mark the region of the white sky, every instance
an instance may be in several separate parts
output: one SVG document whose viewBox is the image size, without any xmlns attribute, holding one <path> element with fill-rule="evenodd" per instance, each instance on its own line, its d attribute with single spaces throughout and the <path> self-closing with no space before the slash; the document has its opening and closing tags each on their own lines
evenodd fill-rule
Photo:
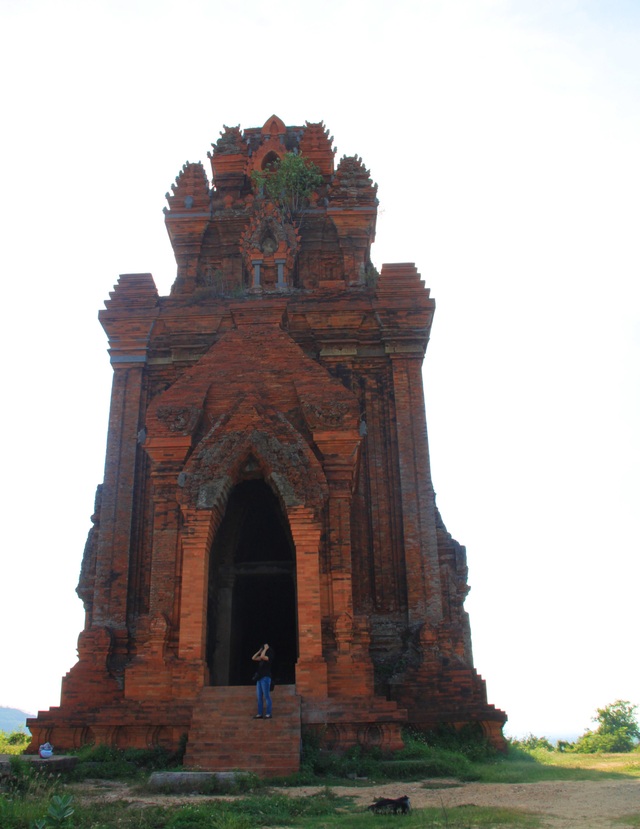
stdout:
<svg viewBox="0 0 640 829">
<path fill-rule="evenodd" d="M 161 293 L 168 293 L 176 268 L 163 221 L 164 196 L 185 160 L 203 160 L 224 125 L 259 126 L 275 111 L 288 125 L 323 119 L 335 138 L 338 155 L 358 153 L 379 185 L 380 211 L 373 262 L 414 261 L 438 304 L 424 372 L 433 474 L 441 513 L 452 535 L 467 546 L 472 590 L 468 599 L 477 669 L 487 679 L 489 700 L 509 713 L 508 734 L 574 735 L 588 727 L 594 710 L 620 697 L 640 704 L 638 644 L 640 400 L 639 381 L 640 5 L 632 0 L 442 0 L 365 0 L 202 2 L 0 0 L 1 177 L 0 240 L 4 374 L 0 644 L 0 704 L 35 711 L 58 703 L 61 676 L 72 666 L 84 615 L 75 591 L 96 486 L 102 479 L 111 376 L 106 338 L 95 316 L 121 272 L 152 272 Z"/>
</svg>

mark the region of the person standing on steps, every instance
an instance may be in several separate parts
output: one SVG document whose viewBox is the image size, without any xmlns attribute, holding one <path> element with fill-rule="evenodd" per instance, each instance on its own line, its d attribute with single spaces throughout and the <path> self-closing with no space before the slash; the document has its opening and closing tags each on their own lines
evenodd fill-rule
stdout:
<svg viewBox="0 0 640 829">
<path fill-rule="evenodd" d="M 273 655 L 273 651 L 268 644 L 264 644 L 252 657 L 253 661 L 258 663 L 256 675 L 257 702 L 258 714 L 253 718 L 258 719 L 263 718 L 263 710 L 265 719 L 272 718 L 272 702 L 270 693 L 271 681 L 271 667 Z"/>
</svg>

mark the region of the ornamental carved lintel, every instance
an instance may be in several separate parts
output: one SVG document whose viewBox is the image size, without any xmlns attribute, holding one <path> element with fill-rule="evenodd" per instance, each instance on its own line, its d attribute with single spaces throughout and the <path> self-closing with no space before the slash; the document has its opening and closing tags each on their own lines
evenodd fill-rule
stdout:
<svg viewBox="0 0 640 829">
<path fill-rule="evenodd" d="M 301 406 L 306 423 L 311 431 L 326 429 L 334 429 L 344 427 L 347 419 L 351 411 L 351 407 L 349 403 L 345 401 L 331 401 L 321 406 L 318 404 L 307 401 L 301 401 Z"/>
<path fill-rule="evenodd" d="M 157 408 L 157 417 L 171 433 L 191 434 L 197 427 L 201 415 L 202 409 L 193 406 L 185 407 L 165 405 Z"/>
</svg>

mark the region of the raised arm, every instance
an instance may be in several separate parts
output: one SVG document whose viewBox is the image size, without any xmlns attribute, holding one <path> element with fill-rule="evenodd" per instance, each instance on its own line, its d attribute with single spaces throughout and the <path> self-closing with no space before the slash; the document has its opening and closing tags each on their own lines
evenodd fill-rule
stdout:
<svg viewBox="0 0 640 829">
<path fill-rule="evenodd" d="M 269 661 L 269 657 L 265 655 L 268 649 L 268 644 L 264 644 L 252 657 L 252 661 Z"/>
</svg>

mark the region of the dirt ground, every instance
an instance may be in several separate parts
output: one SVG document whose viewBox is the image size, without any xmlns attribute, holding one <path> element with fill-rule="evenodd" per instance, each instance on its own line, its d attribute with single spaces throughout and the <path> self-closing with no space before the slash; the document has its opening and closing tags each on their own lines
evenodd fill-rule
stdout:
<svg viewBox="0 0 640 829">
<path fill-rule="evenodd" d="M 547 782 L 521 784 L 490 784 L 435 780 L 368 787 L 331 786 L 336 795 L 350 796 L 365 809 L 376 797 L 396 797 L 408 794 L 413 808 L 432 807 L 448 809 L 456 806 L 469 805 L 513 808 L 539 815 L 548 829 L 575 829 L 580 826 L 589 829 L 621 829 L 626 825 L 619 820 L 626 815 L 640 814 L 640 779 L 622 780 Z M 106 800 L 126 800 L 138 806 L 189 803 L 193 803 L 211 798 L 199 795 L 142 795 L 133 791 L 125 782 L 87 782 L 78 785 L 77 799 Z M 290 796 L 303 796 L 317 793 L 322 788 L 309 786 L 276 789 Z"/>
</svg>

